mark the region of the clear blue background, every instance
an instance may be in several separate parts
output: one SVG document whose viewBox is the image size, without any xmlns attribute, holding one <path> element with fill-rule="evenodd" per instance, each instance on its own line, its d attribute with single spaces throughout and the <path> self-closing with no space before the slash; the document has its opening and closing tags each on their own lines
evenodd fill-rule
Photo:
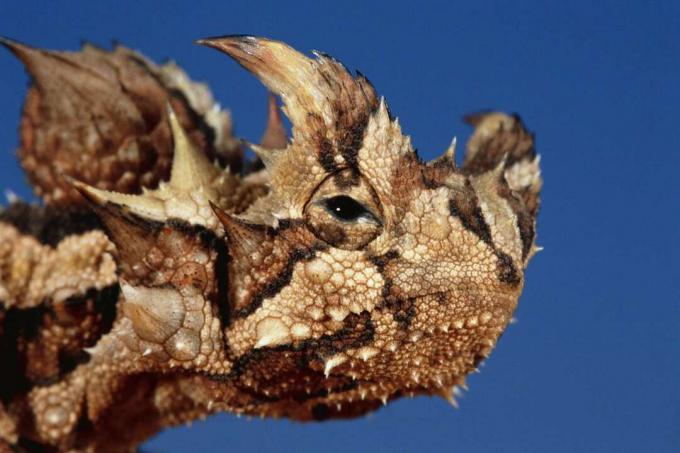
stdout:
<svg viewBox="0 0 680 453">
<path fill-rule="evenodd" d="M 238 133 L 252 140 L 259 138 L 265 119 L 265 91 L 256 80 L 221 53 L 191 44 L 195 38 L 244 32 L 284 40 L 301 50 L 320 49 L 340 58 L 349 68 L 358 68 L 372 80 L 425 157 L 430 158 L 445 149 L 454 133 L 464 140 L 471 131 L 458 120 L 463 114 L 487 107 L 519 112 L 536 135 L 545 179 L 538 241 L 546 249 L 531 262 L 515 325 L 511 326 L 482 372 L 469 378 L 470 389 L 456 411 L 442 400 L 424 397 L 396 402 L 370 416 L 359 420 L 304 425 L 281 421 L 238 419 L 228 414 L 162 433 L 145 445 L 148 452 L 215 451 L 457 451 L 464 452 L 680 451 L 680 292 L 679 288 L 680 158 L 680 2 L 453 2 L 410 4 L 396 0 L 383 5 L 358 2 L 195 2 L 191 5 L 175 2 L 4 2 L 0 3 L 0 34 L 39 46 L 74 50 L 83 38 L 105 46 L 115 38 L 157 60 L 174 57 L 195 79 L 209 81 L 218 100 L 233 111 Z M 0 186 L 30 196 L 14 157 L 19 114 L 27 79 L 22 67 L 8 52 L 0 51 Z"/>
</svg>

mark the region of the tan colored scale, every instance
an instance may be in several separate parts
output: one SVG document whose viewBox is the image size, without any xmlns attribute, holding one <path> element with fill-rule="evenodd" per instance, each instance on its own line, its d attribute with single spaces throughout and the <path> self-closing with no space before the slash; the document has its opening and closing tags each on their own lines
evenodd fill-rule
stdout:
<svg viewBox="0 0 680 453">
<path fill-rule="evenodd" d="M 19 380 L 1 381 L 0 446 L 29 441 L 56 450 L 111 451 L 130 450 L 160 429 L 219 412 L 309 420 L 357 417 L 403 396 L 439 395 L 455 405 L 458 390 L 489 355 L 510 321 L 523 287 L 525 266 L 535 252 L 535 226 L 541 179 L 532 137 L 518 117 L 494 112 L 468 117 L 477 128 L 468 144 L 463 167 L 455 168 L 455 138 L 442 156 L 428 163 L 420 161 L 399 123 L 365 77 L 351 75 L 340 62 L 320 53 L 311 59 L 280 42 L 244 36 L 209 39 L 199 42 L 225 52 L 254 74 L 271 90 L 268 125 L 260 144 L 249 144 L 265 167 L 244 175 L 213 161 L 215 145 L 196 140 L 171 99 L 162 111 L 161 126 L 172 132 L 172 164 L 167 181 L 145 187 L 140 194 L 85 178 L 76 167 L 64 166 L 63 177 L 100 219 L 91 230 L 64 237 L 55 247 L 42 244 L 20 220 L 0 214 L 0 288 L 0 345 L 9 344 L 9 335 L 19 335 L 20 351 L 28 366 L 15 368 Z M 154 69 L 168 83 L 184 91 L 190 105 L 211 104 L 177 67 L 170 72 Z M 37 320 L 42 346 L 26 337 L 31 315 Z M 274 96 L 278 96 L 293 127 L 287 138 Z M 197 110 L 208 123 L 219 111 L 204 107 Z M 59 124 L 59 105 L 50 105 L 55 118 L 42 129 Z M 38 52 L 9 43 L 14 52 Z"/>
</svg>

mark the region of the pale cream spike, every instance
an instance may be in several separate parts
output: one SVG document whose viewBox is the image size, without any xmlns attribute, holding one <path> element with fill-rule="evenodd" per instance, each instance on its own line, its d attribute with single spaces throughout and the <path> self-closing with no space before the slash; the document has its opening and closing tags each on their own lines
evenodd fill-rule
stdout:
<svg viewBox="0 0 680 453">
<path fill-rule="evenodd" d="M 455 155 L 457 144 L 457 137 L 454 136 L 449 146 L 445 152 L 445 156 L 449 161 L 455 165 Z"/>
<path fill-rule="evenodd" d="M 165 208 L 163 202 L 159 199 L 146 196 L 131 195 L 102 190 L 73 179 L 69 177 L 65 177 L 85 198 L 98 205 L 103 206 L 108 203 L 111 203 L 127 209 L 141 216 L 154 220 L 164 221 L 166 218 Z"/>
<path fill-rule="evenodd" d="M 457 137 L 454 136 L 449 146 L 442 155 L 427 163 L 428 167 L 429 166 L 435 165 L 443 163 L 448 163 L 451 167 L 456 168 L 455 155 L 457 143 Z"/>
<path fill-rule="evenodd" d="M 330 375 L 331 371 L 336 367 L 343 363 L 348 359 L 342 355 L 336 355 L 327 360 L 325 364 L 324 373 L 327 379 Z"/>
<path fill-rule="evenodd" d="M 272 149 L 251 143 L 245 140 L 241 140 L 243 144 L 252 149 L 255 153 L 262 161 L 266 168 L 271 169 L 275 166 L 276 162 L 286 150 L 282 149 Z"/>
<path fill-rule="evenodd" d="M 376 114 L 379 120 L 379 124 L 388 124 L 391 122 L 389 116 L 389 112 L 386 101 L 385 97 L 381 96 L 380 98 L 378 110 Z"/>
<path fill-rule="evenodd" d="M 226 53 L 255 75 L 273 92 L 280 96 L 284 102 L 284 108 L 291 122 L 295 126 L 303 125 L 309 112 L 323 113 L 329 110 L 328 99 L 329 91 L 328 86 L 320 76 L 315 61 L 307 57 L 283 43 L 262 38 L 257 38 L 250 36 L 233 36 L 211 39 L 203 39 L 196 42 L 218 49 Z"/>
<path fill-rule="evenodd" d="M 282 344 L 290 339 L 288 328 L 281 320 L 274 318 L 268 318 L 258 323 L 257 334 L 257 341 L 253 348 L 257 349 Z"/>
<path fill-rule="evenodd" d="M 455 386 L 451 389 L 446 389 L 442 388 L 441 391 L 440 396 L 448 402 L 452 406 L 457 409 L 459 408 L 459 405 L 457 401 L 454 396 L 454 392 Z"/>
<path fill-rule="evenodd" d="M 195 148 L 187 136 L 170 104 L 167 104 L 167 113 L 173 137 L 174 147 L 174 154 L 170 180 L 169 185 L 179 190 L 190 191 L 201 187 L 208 188 L 216 174 L 216 169 L 206 156 Z"/>
</svg>

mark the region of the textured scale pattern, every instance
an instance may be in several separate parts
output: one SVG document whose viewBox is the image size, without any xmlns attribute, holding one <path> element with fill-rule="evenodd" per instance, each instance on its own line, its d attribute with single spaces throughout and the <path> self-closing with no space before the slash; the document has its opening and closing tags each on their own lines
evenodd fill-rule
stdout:
<svg viewBox="0 0 680 453">
<path fill-rule="evenodd" d="M 455 404 L 454 394 L 490 353 L 511 319 L 524 284 L 524 269 L 537 249 L 535 227 L 542 181 L 532 136 L 518 117 L 494 111 L 466 118 L 475 128 L 460 169 L 455 164 L 455 140 L 440 158 L 423 163 L 387 106 L 364 75 L 352 75 L 336 59 L 320 53 L 310 58 L 280 42 L 247 36 L 210 38 L 198 42 L 226 53 L 261 80 L 270 91 L 269 122 L 259 145 L 234 138 L 230 117 L 215 104 L 206 86 L 193 82 L 174 64 L 159 66 L 121 46 L 110 52 L 87 45 L 79 52 L 44 51 L 6 40 L 2 43 L 22 60 L 32 77 L 22 117 L 20 161 L 44 207 L 13 201 L 0 216 L 0 451 L 130 451 L 159 430 L 220 411 L 307 421 L 360 416 L 402 396 L 439 395 Z M 287 138 L 276 97 L 293 126 Z M 256 152 L 257 162 L 244 162 L 242 144 Z"/>
</svg>

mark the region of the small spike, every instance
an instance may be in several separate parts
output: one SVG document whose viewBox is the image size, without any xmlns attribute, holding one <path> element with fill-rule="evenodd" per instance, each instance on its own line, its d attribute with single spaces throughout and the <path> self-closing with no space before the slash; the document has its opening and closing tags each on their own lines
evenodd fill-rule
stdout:
<svg viewBox="0 0 680 453">
<path fill-rule="evenodd" d="M 457 138 L 458 137 L 454 136 L 449 146 L 445 152 L 444 155 L 449 161 L 455 165 L 455 155 L 457 144 Z"/>
<path fill-rule="evenodd" d="M 9 189 L 6 189 L 4 192 L 7 202 L 11 205 L 21 200 L 20 199 L 20 198 L 16 193 Z"/>
<path fill-rule="evenodd" d="M 457 401 L 454 396 L 454 392 L 455 386 L 454 387 L 450 389 L 442 388 L 440 393 L 439 394 L 442 398 L 446 400 L 450 405 L 457 409 L 459 408 L 459 405 Z"/>
<path fill-rule="evenodd" d="M 99 350 L 96 343 L 94 346 L 90 347 L 83 348 L 83 352 L 84 351 L 91 356 L 95 356 L 98 352 Z"/>
<path fill-rule="evenodd" d="M 269 148 L 259 145 L 254 144 L 242 139 L 241 143 L 253 150 L 257 156 L 261 159 L 266 168 L 271 169 L 276 163 L 278 159 L 285 150 L 283 149 L 275 149 Z"/>
<path fill-rule="evenodd" d="M 266 129 L 260 140 L 260 146 L 271 149 L 282 149 L 287 147 L 287 135 L 281 116 L 280 111 L 275 94 L 270 92 L 268 98 L 268 116 Z"/>
<path fill-rule="evenodd" d="M 290 339 L 290 333 L 288 328 L 279 318 L 266 318 L 258 322 L 257 331 L 257 340 L 254 348 L 257 349 L 269 346 L 279 345 L 284 343 Z"/>
<path fill-rule="evenodd" d="M 327 379 L 330 375 L 331 371 L 336 367 L 343 363 L 348 359 L 342 355 L 335 355 L 329 359 L 325 362 L 324 373 Z"/>
<path fill-rule="evenodd" d="M 366 361 L 370 360 L 372 357 L 376 356 L 379 352 L 376 348 L 370 347 L 363 347 L 358 350 L 358 356 L 361 360 Z"/>
<path fill-rule="evenodd" d="M 505 180 L 505 173 L 506 165 L 508 157 L 508 153 L 506 152 L 498 163 L 490 172 L 496 180 L 501 180 L 499 179 Z"/>
</svg>

